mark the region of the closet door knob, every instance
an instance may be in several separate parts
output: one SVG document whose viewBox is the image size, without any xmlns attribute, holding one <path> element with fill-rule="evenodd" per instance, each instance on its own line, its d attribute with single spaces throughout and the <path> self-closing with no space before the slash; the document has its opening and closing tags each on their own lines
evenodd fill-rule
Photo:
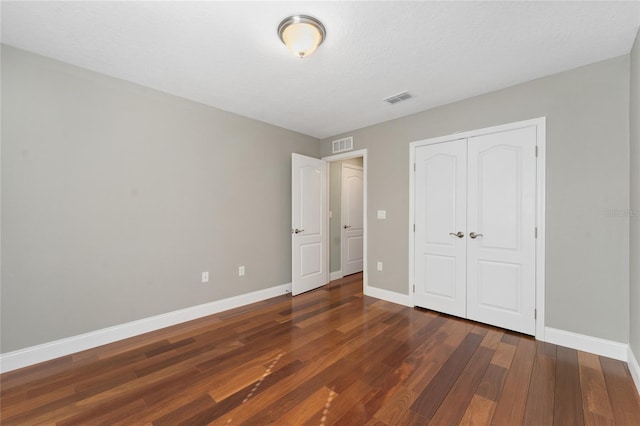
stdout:
<svg viewBox="0 0 640 426">
<path fill-rule="evenodd" d="M 474 232 L 472 232 L 469 234 L 470 238 L 474 239 L 478 237 L 482 237 L 484 235 L 480 233 L 481 234 L 477 234 Z"/>
<path fill-rule="evenodd" d="M 464 237 L 464 233 L 460 231 L 456 233 L 454 233 L 450 232 L 449 235 L 455 236 L 459 238 L 463 238 Z"/>
</svg>

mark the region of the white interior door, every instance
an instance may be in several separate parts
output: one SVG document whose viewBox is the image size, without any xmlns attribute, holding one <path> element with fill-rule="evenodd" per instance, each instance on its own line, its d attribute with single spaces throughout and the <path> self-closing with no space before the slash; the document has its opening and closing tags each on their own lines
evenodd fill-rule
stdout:
<svg viewBox="0 0 640 426">
<path fill-rule="evenodd" d="M 320 287 L 328 282 L 327 262 L 328 248 L 326 244 L 327 222 L 327 166 L 325 161 L 293 153 L 292 159 L 292 294 L 296 295 Z"/>
<path fill-rule="evenodd" d="M 415 157 L 415 244 L 414 279 L 415 286 L 414 303 L 419 306 L 462 317 L 466 316 L 466 176 L 466 140 L 424 146 L 416 148 Z"/>
<path fill-rule="evenodd" d="M 341 263 L 342 274 L 347 275 L 363 271 L 363 171 L 362 167 L 343 163 L 342 168 L 341 215 L 341 222 L 342 226 L 341 231 L 342 250 Z"/>
<path fill-rule="evenodd" d="M 536 127 L 529 127 L 520 129 L 470 138 L 468 144 L 468 172 L 467 227 L 469 238 L 467 242 L 467 318 L 528 334 L 535 334 L 535 250 L 536 162 L 535 152 L 536 138 Z"/>
</svg>

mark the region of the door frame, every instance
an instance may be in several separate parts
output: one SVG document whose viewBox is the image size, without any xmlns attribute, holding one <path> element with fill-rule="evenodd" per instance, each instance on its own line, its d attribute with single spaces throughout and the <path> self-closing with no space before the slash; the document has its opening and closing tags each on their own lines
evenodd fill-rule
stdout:
<svg viewBox="0 0 640 426">
<path fill-rule="evenodd" d="M 368 200 L 368 168 L 367 149 L 359 149 L 361 150 L 351 151 L 320 158 L 328 163 L 361 157 L 363 158 L 363 242 L 363 292 L 366 296 L 369 290 L 368 279 Z M 330 175 L 330 167 L 328 167 L 327 180 L 327 197 L 329 197 L 330 187 L 329 183 Z M 327 256 L 327 268 L 330 276 L 330 256 Z M 327 202 L 327 207 L 326 216 L 328 222 L 329 212 L 329 207 Z M 330 242 L 328 234 L 326 237 L 326 243 L 328 247 Z M 341 243 L 341 251 L 342 249 L 342 241 Z"/>
<path fill-rule="evenodd" d="M 415 213 L 415 202 L 414 198 L 415 184 L 415 152 L 417 147 L 448 142 L 478 136 L 535 126 L 536 130 L 537 159 L 536 164 L 536 223 L 537 233 L 535 253 L 535 286 L 536 294 L 535 307 L 536 311 L 535 324 L 535 336 L 537 340 L 545 341 L 545 228 L 546 196 L 546 116 L 537 118 L 453 134 L 411 142 L 410 145 L 410 155 L 409 168 L 410 172 L 409 193 L 409 275 L 408 292 L 413 306 L 415 306 L 414 288 L 415 282 L 415 239 L 414 235 Z"/>
<path fill-rule="evenodd" d="M 363 167 L 354 164 L 344 163 L 341 164 L 341 201 L 340 224 L 341 242 L 340 246 L 341 254 L 341 267 L 342 275 L 345 276 L 344 270 L 345 262 L 347 255 L 346 251 L 347 243 L 347 239 L 343 237 L 343 232 L 346 237 L 346 229 L 343 229 L 345 224 L 345 210 L 344 206 L 345 188 L 345 168 L 349 168 L 353 170 L 358 170 L 362 172 L 363 179 L 362 194 L 362 198 L 364 195 L 364 172 Z M 364 204 L 363 205 L 363 222 L 364 220 Z M 363 239 L 363 251 L 364 249 L 364 237 Z M 363 263 L 364 261 L 364 250 L 363 252 Z M 363 264 L 363 271 L 364 269 L 364 262 Z M 362 202 L 364 203 L 364 197 Z"/>
</svg>

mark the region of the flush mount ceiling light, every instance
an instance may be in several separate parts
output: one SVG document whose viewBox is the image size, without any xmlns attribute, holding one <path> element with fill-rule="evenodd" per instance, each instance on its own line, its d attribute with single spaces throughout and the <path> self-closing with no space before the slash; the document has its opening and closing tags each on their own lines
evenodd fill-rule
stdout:
<svg viewBox="0 0 640 426">
<path fill-rule="evenodd" d="M 326 35 L 326 30 L 322 23 L 315 18 L 305 15 L 295 15 L 284 19 L 278 26 L 278 34 L 283 43 L 296 55 L 303 58 L 314 52 L 319 45 L 323 42 Z"/>
</svg>

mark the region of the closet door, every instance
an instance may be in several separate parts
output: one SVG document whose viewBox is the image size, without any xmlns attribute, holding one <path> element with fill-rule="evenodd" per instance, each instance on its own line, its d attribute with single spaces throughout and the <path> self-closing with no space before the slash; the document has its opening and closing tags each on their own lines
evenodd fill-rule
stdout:
<svg viewBox="0 0 640 426">
<path fill-rule="evenodd" d="M 466 228 L 466 139 L 446 143 L 423 146 L 416 149 L 415 192 L 415 292 L 414 299 L 415 305 L 458 316 L 466 317 Z"/>
<path fill-rule="evenodd" d="M 531 127 L 476 137 L 468 139 L 468 171 L 467 228 L 468 232 L 467 247 L 467 318 L 528 334 L 535 334 L 535 221 L 536 165 L 535 149 L 536 141 L 536 127 Z"/>
</svg>

